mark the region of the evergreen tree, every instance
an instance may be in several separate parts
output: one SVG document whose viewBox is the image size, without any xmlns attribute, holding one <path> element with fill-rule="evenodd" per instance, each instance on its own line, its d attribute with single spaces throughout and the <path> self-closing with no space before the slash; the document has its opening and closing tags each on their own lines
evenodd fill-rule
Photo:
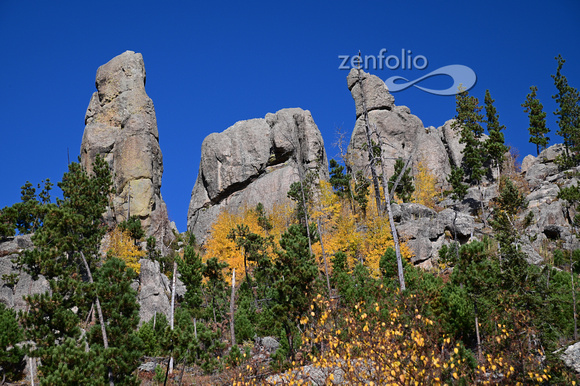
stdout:
<svg viewBox="0 0 580 386">
<path fill-rule="evenodd" d="M 297 324 L 300 317 L 308 310 L 314 293 L 315 283 L 317 276 L 317 269 L 313 255 L 309 251 L 308 239 L 304 227 L 293 223 L 281 237 L 279 243 L 282 249 L 279 253 L 272 269 L 274 296 L 274 305 L 272 310 L 277 318 L 277 322 L 284 330 L 288 339 L 292 358 L 294 361 L 294 344 L 295 332 L 294 328 Z"/>
<path fill-rule="evenodd" d="M 526 100 L 522 105 L 524 108 L 524 112 L 528 113 L 529 121 L 529 127 L 528 129 L 530 136 L 529 142 L 535 144 L 537 149 L 537 156 L 544 149 L 546 148 L 550 139 L 547 135 L 550 131 L 546 126 L 546 114 L 543 110 L 543 106 L 537 97 L 537 87 L 533 85 L 530 89 L 530 93 L 527 95 Z"/>
<path fill-rule="evenodd" d="M 178 257 L 177 258 L 178 269 L 180 274 L 180 279 L 186 287 L 186 292 L 184 296 L 184 302 L 190 310 L 194 312 L 199 311 L 203 301 L 202 294 L 203 273 L 205 268 L 200 255 L 195 250 L 193 245 L 190 244 L 185 246 L 183 259 Z"/>
<path fill-rule="evenodd" d="M 227 268 L 228 264 L 220 261 L 214 256 L 206 261 L 203 272 L 203 276 L 207 279 L 206 286 L 206 292 L 208 296 L 211 309 L 213 313 L 214 321 L 218 321 L 217 316 L 221 316 L 222 312 L 220 311 L 226 306 L 227 300 L 227 293 L 228 287 L 224 277 L 223 270 Z"/>
<path fill-rule="evenodd" d="M 571 224 L 576 227 L 580 226 L 580 213 L 576 213 L 572 219 L 570 216 L 570 209 L 573 208 L 573 209 L 578 207 L 578 203 L 580 203 L 580 185 L 577 183 L 576 185 L 572 185 L 568 187 L 561 188 L 558 194 L 558 198 L 567 201 L 566 207 L 568 219 Z"/>
<path fill-rule="evenodd" d="M 496 200 L 496 207 L 493 213 L 493 218 L 491 225 L 495 232 L 495 237 L 498 241 L 500 245 L 501 264 L 504 276 L 504 283 L 513 289 L 522 285 L 522 281 L 526 274 L 526 269 L 528 265 L 525 259 L 525 255 L 519 248 L 518 243 L 520 237 L 516 222 L 516 215 L 527 207 L 527 202 L 524 196 L 515 185 L 508 177 L 502 177 L 499 188 L 500 192 L 499 196 Z"/>
<path fill-rule="evenodd" d="M 486 173 L 484 166 L 486 160 L 482 142 L 480 140 L 484 131 L 481 125 L 483 118 L 481 111 L 482 109 L 477 98 L 468 95 L 467 90 L 456 94 L 456 113 L 455 120 L 452 125 L 453 128 L 460 131 L 460 143 L 465 145 L 463 152 L 463 162 L 462 166 L 469 182 L 476 185 L 480 182 L 482 178 Z"/>
<path fill-rule="evenodd" d="M 262 203 L 258 203 L 255 210 L 258 216 L 258 224 L 266 233 L 266 234 L 274 228 L 270 219 L 267 215 L 265 211 L 264 207 Z"/>
<path fill-rule="evenodd" d="M 137 242 L 141 240 L 145 236 L 145 232 L 142 227 L 141 222 L 138 216 L 132 215 L 128 220 L 124 221 L 119 224 L 119 228 L 124 231 L 128 231 L 133 239 Z"/>
<path fill-rule="evenodd" d="M 0 302 L 0 377 L 3 381 L 0 383 L 4 383 L 4 380 L 12 381 L 16 379 L 21 375 L 25 365 L 24 360 L 25 351 L 18 345 L 23 339 L 23 332 L 16 319 L 16 313 L 11 309 L 7 308 L 4 304 Z"/>
<path fill-rule="evenodd" d="M 42 225 L 44 217 L 50 208 L 50 192 L 53 185 L 48 178 L 43 182 L 42 190 L 37 195 L 36 190 L 31 183 L 27 181 L 21 188 L 21 202 L 16 203 L 10 207 L 6 207 L 0 211 L 0 239 L 16 235 L 15 234 L 16 229 L 21 234 L 25 234 L 34 233 Z M 41 184 L 38 184 L 36 188 L 41 189 Z"/>
<path fill-rule="evenodd" d="M 504 159 L 504 155 L 508 150 L 504 143 L 504 135 L 501 130 L 505 130 L 505 126 L 499 124 L 499 115 L 497 114 L 495 106 L 493 105 L 494 101 L 491 97 L 489 90 L 486 90 L 484 101 L 485 105 L 487 128 L 489 136 L 485 144 L 485 149 L 487 152 L 489 159 L 498 170 L 501 170 Z"/>
<path fill-rule="evenodd" d="M 464 175 L 463 169 L 453 166 L 450 174 L 448 178 L 448 181 L 452 187 L 452 199 L 461 201 L 467 193 L 468 186 L 463 183 L 463 179 Z"/>
<path fill-rule="evenodd" d="M 89 176 L 79 163 L 71 163 L 68 171 L 58 185 L 62 190 L 64 198 L 58 199 L 56 204 L 49 207 L 41 226 L 32 238 L 36 248 L 27 251 L 19 257 L 19 264 L 35 278 L 40 274 L 44 275 L 49 281 L 51 291 L 26 297 L 30 312 L 19 315 L 26 330 L 26 338 L 35 343 L 35 348 L 31 352 L 31 356 L 40 358 L 42 365 L 40 370 L 47 379 L 74 379 L 78 376 L 86 377 L 87 384 L 97 379 L 102 383 L 105 373 L 95 373 L 101 369 L 98 361 L 94 361 L 95 367 L 87 366 L 81 370 L 75 367 L 86 360 L 104 355 L 98 347 L 86 352 L 86 342 L 81 336 L 80 321 L 86 319 L 91 308 L 95 306 L 100 319 L 102 314 L 99 299 L 86 295 L 94 292 L 94 285 L 91 278 L 97 267 L 99 244 L 106 230 L 102 217 L 108 203 L 107 199 L 112 185 L 110 172 L 105 161 L 98 157 L 93 165 L 93 175 Z"/>
<path fill-rule="evenodd" d="M 405 203 L 410 201 L 415 188 L 413 184 L 413 180 L 410 174 L 410 170 L 411 169 L 407 168 L 400 179 L 399 183 L 395 189 L 395 191 L 399 198 Z M 394 173 L 389 180 L 389 190 L 392 190 L 394 184 L 401 173 L 405 164 L 402 158 L 398 158 L 395 163 L 395 168 Z"/>
<path fill-rule="evenodd" d="M 358 204 L 363 214 L 366 214 L 366 210 L 368 205 L 369 195 L 370 182 L 364 175 L 362 171 L 358 171 L 356 174 L 356 180 L 354 190 L 355 190 L 354 199 Z"/>
<path fill-rule="evenodd" d="M 140 384 L 134 373 L 140 363 L 140 359 L 142 355 L 143 343 L 137 332 L 137 326 L 139 322 L 139 306 L 137 302 L 137 292 L 130 287 L 137 274 L 132 269 L 128 269 L 123 260 L 114 257 L 107 260 L 100 269 L 96 270 L 94 288 L 99 297 L 103 311 L 103 315 L 106 326 L 109 348 L 103 351 L 106 366 L 111 369 L 114 383 L 121 385 L 135 385 Z M 89 342 L 92 347 L 103 345 L 101 326 L 97 323 L 91 330 L 89 334 Z M 105 383 L 108 379 L 103 371 L 102 382 Z"/>
<path fill-rule="evenodd" d="M 566 151 L 565 150 L 564 156 L 560 161 L 561 165 L 566 168 L 577 165 L 580 155 L 580 95 L 577 89 L 569 85 L 566 76 L 563 75 L 561 71 L 565 61 L 560 54 L 555 58 L 558 62 L 556 74 L 552 76 L 558 93 L 552 96 L 558 104 L 558 109 L 553 113 L 558 117 L 557 121 L 559 129 L 556 133 L 563 138 Z"/>
<path fill-rule="evenodd" d="M 344 173 L 344 166 L 340 165 L 336 160 L 332 159 L 329 161 L 330 171 L 330 182 L 335 192 L 339 197 L 344 198 L 349 198 L 351 194 L 350 188 L 351 190 L 350 184 L 351 176 Z"/>
</svg>

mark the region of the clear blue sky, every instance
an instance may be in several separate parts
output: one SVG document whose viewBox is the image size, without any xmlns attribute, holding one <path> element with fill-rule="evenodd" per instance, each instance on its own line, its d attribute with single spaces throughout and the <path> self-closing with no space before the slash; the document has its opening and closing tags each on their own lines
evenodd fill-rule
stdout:
<svg viewBox="0 0 580 386">
<path fill-rule="evenodd" d="M 202 141 L 209 133 L 222 131 L 239 120 L 261 117 L 285 107 L 299 107 L 310 110 L 324 137 L 329 157 L 335 156 L 336 128 L 351 133 L 355 119 L 354 103 L 346 86 L 347 71 L 338 70 L 338 55 L 356 54 L 360 48 L 364 55 L 377 55 L 382 47 L 399 56 L 402 48 L 427 57 L 430 65 L 424 70 L 380 70 L 370 71 L 383 79 L 397 74 L 412 80 L 448 64 L 464 64 L 474 70 L 479 78 L 471 93 L 483 100 L 485 89 L 490 89 L 503 124 L 507 126 L 506 142 L 518 148 L 521 154 L 535 153 L 535 146 L 528 143 L 527 118 L 520 106 L 532 85 L 539 86 L 539 96 L 548 114 L 548 126 L 555 132 L 556 126 L 553 112 L 556 107 L 551 97 L 555 92 L 551 76 L 555 71 L 558 52 L 567 60 L 563 71 L 572 85 L 580 88 L 580 2 L 576 0 L 471 2 L 465 1 L 290 1 L 218 1 L 170 2 L 153 1 L 44 2 L 0 0 L 0 154 L 1 172 L 0 208 L 20 200 L 20 187 L 28 180 L 36 184 L 46 177 L 59 182 L 67 165 L 67 147 L 73 161 L 78 156 L 84 127 L 84 114 L 93 91 L 96 68 L 127 49 L 143 53 L 147 72 L 146 90 L 155 104 L 164 161 L 162 194 L 180 231 L 185 231 L 187 210 L 198 169 Z M 428 126 L 440 126 L 455 114 L 454 96 L 434 96 L 412 88 L 394 94 L 396 104 L 408 106 Z"/>
</svg>

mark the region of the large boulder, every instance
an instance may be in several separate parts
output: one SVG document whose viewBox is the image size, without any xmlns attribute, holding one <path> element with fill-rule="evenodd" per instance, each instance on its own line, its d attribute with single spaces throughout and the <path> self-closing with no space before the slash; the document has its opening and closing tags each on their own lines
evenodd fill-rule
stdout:
<svg viewBox="0 0 580 386">
<path fill-rule="evenodd" d="M 111 168 L 114 178 L 114 196 L 106 217 L 109 222 L 120 222 L 134 215 L 139 217 L 147 235 L 152 235 L 167 245 L 174 238 L 166 207 L 161 195 L 161 180 L 163 172 L 163 163 L 155 112 L 153 103 L 145 91 L 146 74 L 142 54 L 127 51 L 97 69 L 96 82 L 97 91 L 92 95 L 85 117 L 85 129 L 81 146 L 81 162 L 89 173 L 97 154 L 104 158 Z"/>
<path fill-rule="evenodd" d="M 211 227 L 221 211 L 226 210 L 233 212 L 253 207 L 262 202 L 267 212 L 288 200 L 287 193 L 292 183 L 298 181 L 300 174 L 316 171 L 320 179 L 328 179 L 328 166 L 322 136 L 309 111 L 298 108 L 282 109 L 274 114 L 268 114 L 263 118 L 238 122 L 223 132 L 211 134 L 203 140 L 200 166 L 198 176 L 192 192 L 188 215 L 188 230 L 194 233 L 198 241 L 204 242 Z"/>
<path fill-rule="evenodd" d="M 8 307 L 20 311 L 26 310 L 27 305 L 24 299 L 25 296 L 44 293 L 50 290 L 49 282 L 41 275 L 35 280 L 27 273 L 16 265 L 14 261 L 24 250 L 32 248 L 31 235 L 20 235 L 0 243 L 0 303 L 4 303 Z"/>
<path fill-rule="evenodd" d="M 394 99 L 381 79 L 373 75 L 368 74 L 361 70 L 352 69 L 347 78 L 347 84 L 355 102 L 357 118 L 348 149 L 348 166 L 355 172 L 361 170 L 369 175 L 368 164 L 367 141 L 365 116 L 363 112 L 363 104 L 367 109 L 368 120 L 372 131 L 376 132 L 371 139 L 376 143 L 382 142 L 382 152 L 384 163 L 384 172 L 390 177 L 394 172 L 394 165 L 397 158 L 407 159 L 413 153 L 412 166 L 415 173 L 419 162 L 423 162 L 437 179 L 437 185 L 441 188 L 448 188 L 447 177 L 450 173 L 452 164 L 461 163 L 461 147 L 459 143 L 457 134 L 451 127 L 451 121 L 446 123 L 443 127 L 437 129 L 433 127 L 425 128 L 421 120 L 410 112 L 408 107 L 394 105 Z"/>
</svg>

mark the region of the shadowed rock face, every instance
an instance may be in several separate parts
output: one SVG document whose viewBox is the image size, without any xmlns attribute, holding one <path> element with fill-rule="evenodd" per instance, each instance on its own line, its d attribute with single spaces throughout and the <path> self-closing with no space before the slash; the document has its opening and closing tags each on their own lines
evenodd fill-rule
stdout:
<svg viewBox="0 0 580 386">
<path fill-rule="evenodd" d="M 298 108 L 291 108 L 268 114 L 264 118 L 241 121 L 221 133 L 213 133 L 204 139 L 198 177 L 192 192 L 188 215 L 188 230 L 194 233 L 198 241 L 204 241 L 213 223 L 222 210 L 237 211 L 246 207 L 255 207 L 260 201 L 268 212 L 277 204 L 284 204 L 287 200 L 287 193 L 291 184 L 299 180 L 299 164 L 305 173 L 311 170 L 319 170 L 319 178 L 328 179 L 328 165 L 322 137 L 309 111 Z"/>
<path fill-rule="evenodd" d="M 413 168 L 416 168 L 419 161 L 423 161 L 436 177 L 438 185 L 443 188 L 447 188 L 448 184 L 446 180 L 453 164 L 460 165 L 461 161 L 461 145 L 459 145 L 458 136 L 451 128 L 452 121 L 446 122 L 444 126 L 437 129 L 433 127 L 425 128 L 421 120 L 416 116 L 411 114 L 408 107 L 394 105 L 394 98 L 389 92 L 383 81 L 377 77 L 361 71 L 359 80 L 358 70 L 352 69 L 347 78 L 347 84 L 355 102 L 357 119 L 348 148 L 348 155 L 349 165 L 353 171 L 364 170 L 366 174 L 370 174 L 368 167 L 368 155 L 366 149 L 367 140 L 363 110 L 363 98 L 367 108 L 369 121 L 372 130 L 376 130 L 382 141 L 382 153 L 385 160 L 384 165 L 385 171 L 389 177 L 394 173 L 394 165 L 397 158 L 407 159 L 416 147 L 415 155 L 412 160 Z M 373 141 L 378 142 L 375 136 Z"/>
<path fill-rule="evenodd" d="M 126 219 L 129 214 L 139 216 L 146 233 L 168 244 L 173 237 L 168 219 L 167 210 L 160 192 L 163 163 L 155 112 L 152 100 L 147 95 L 145 89 L 145 70 L 142 54 L 127 51 L 97 69 L 96 82 L 97 91 L 92 95 L 86 114 L 85 121 L 86 125 L 81 146 L 81 163 L 90 172 L 93 161 L 98 154 L 107 161 L 113 173 L 114 183 L 114 195 L 111 207 L 106 215 L 107 220 L 120 222 Z"/>
</svg>

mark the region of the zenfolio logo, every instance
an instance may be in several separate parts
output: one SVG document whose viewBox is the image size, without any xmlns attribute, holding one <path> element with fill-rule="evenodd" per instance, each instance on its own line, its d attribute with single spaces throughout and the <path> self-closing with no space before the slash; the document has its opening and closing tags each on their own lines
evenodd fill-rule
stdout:
<svg viewBox="0 0 580 386">
<path fill-rule="evenodd" d="M 402 91 L 412 86 L 429 93 L 437 95 L 454 95 L 462 91 L 466 91 L 470 89 L 475 85 L 477 78 L 475 72 L 470 68 L 466 66 L 458 64 L 454 64 L 441 67 L 422 76 L 417 79 L 410 81 L 406 77 L 394 75 L 384 81 L 390 92 L 395 92 Z M 414 56 L 411 50 L 402 49 L 400 56 L 394 55 L 386 55 L 389 50 L 382 48 L 377 55 L 366 55 L 363 57 L 360 53 L 356 56 L 344 55 L 337 55 L 340 61 L 339 70 L 349 70 L 352 68 L 356 68 L 368 70 L 381 70 L 385 69 L 392 70 L 425 70 L 428 66 L 428 59 L 423 55 L 418 55 Z M 417 85 L 426 79 L 441 75 L 452 77 L 453 83 L 450 87 L 441 90 L 428 88 Z"/>
</svg>

